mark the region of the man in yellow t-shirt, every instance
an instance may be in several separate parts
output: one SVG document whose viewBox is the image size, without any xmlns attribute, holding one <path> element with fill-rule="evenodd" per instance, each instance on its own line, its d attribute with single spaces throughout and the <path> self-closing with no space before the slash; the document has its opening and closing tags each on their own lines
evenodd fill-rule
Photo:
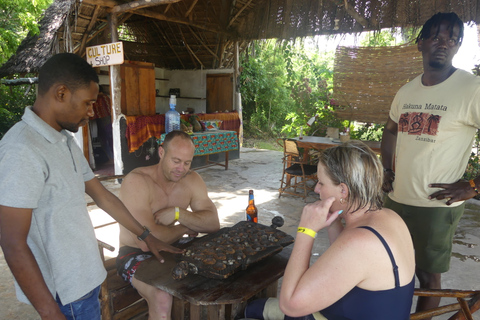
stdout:
<svg viewBox="0 0 480 320">
<path fill-rule="evenodd" d="M 421 288 L 441 289 L 441 273 L 446 272 L 449 268 L 453 237 L 457 225 L 463 213 L 464 201 L 473 197 L 478 193 L 477 187 L 480 183 L 480 178 L 473 179 L 469 182 L 461 179 L 467 165 L 476 131 L 480 126 L 480 79 L 472 74 L 454 67 L 451 62 L 460 47 L 463 37 L 463 23 L 455 13 L 437 13 L 425 23 L 417 39 L 418 50 L 422 52 L 424 73 L 402 87 L 395 96 L 383 134 L 381 148 L 382 161 L 385 171 L 383 190 L 388 193 L 385 203 L 385 207 L 395 210 L 407 223 L 414 242 L 416 259 L 416 272 Z M 440 298 L 432 297 L 420 297 L 417 303 L 417 312 L 439 306 Z"/>
</svg>

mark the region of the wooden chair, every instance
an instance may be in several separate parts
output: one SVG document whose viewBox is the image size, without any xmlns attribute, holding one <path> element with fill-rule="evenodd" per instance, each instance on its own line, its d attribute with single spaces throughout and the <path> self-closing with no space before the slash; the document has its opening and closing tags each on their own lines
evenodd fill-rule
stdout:
<svg viewBox="0 0 480 320">
<path fill-rule="evenodd" d="M 443 306 L 420 312 L 412 313 L 409 320 L 419 320 L 440 315 L 451 312 L 458 311 L 447 320 L 474 320 L 472 314 L 480 309 L 480 291 L 469 291 L 445 289 L 415 289 L 414 295 L 417 296 L 444 297 L 455 298 L 457 299 L 457 303 L 450 304 Z"/>
<path fill-rule="evenodd" d="M 291 139 L 280 139 L 276 141 L 281 144 L 284 150 L 283 159 L 283 170 L 280 189 L 279 187 L 279 199 L 283 193 L 301 197 L 305 200 L 308 190 L 313 190 L 314 187 L 308 185 L 308 181 L 315 181 L 316 179 L 317 165 L 312 163 L 309 159 L 304 159 L 298 148 L 296 141 Z M 297 188 L 303 190 L 303 193 L 297 192 Z M 292 178 L 295 181 L 292 183 Z"/>
</svg>

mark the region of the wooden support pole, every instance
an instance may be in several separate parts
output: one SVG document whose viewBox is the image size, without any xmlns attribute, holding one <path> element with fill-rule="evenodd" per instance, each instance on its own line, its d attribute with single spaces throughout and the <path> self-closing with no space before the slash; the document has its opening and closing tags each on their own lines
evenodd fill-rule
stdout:
<svg viewBox="0 0 480 320">
<path fill-rule="evenodd" d="M 122 154 L 121 149 L 120 123 L 121 115 L 121 84 L 120 65 L 110 66 L 110 86 L 111 90 L 112 112 L 112 129 L 113 141 L 114 163 L 114 171 L 115 175 L 123 175 L 123 163 L 121 155 Z M 109 30 L 111 34 L 111 42 L 118 42 L 118 19 L 116 13 L 109 13 L 108 18 Z"/>
</svg>

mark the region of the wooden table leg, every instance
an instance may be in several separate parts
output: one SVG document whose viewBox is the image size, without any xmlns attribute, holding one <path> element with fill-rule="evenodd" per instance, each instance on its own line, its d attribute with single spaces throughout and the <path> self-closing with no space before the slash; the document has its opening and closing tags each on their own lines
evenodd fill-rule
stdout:
<svg viewBox="0 0 480 320">
<path fill-rule="evenodd" d="M 190 320 L 202 320 L 201 317 L 201 313 L 202 309 L 200 305 L 195 305 L 190 303 Z"/>
<path fill-rule="evenodd" d="M 178 298 L 174 296 L 173 298 L 172 313 L 172 317 L 173 319 L 177 319 L 184 320 L 185 318 L 185 309 L 188 303 L 188 302 L 185 301 Z"/>
<path fill-rule="evenodd" d="M 265 289 L 265 293 L 266 297 L 277 297 L 278 287 L 278 280 L 271 284 Z"/>
</svg>

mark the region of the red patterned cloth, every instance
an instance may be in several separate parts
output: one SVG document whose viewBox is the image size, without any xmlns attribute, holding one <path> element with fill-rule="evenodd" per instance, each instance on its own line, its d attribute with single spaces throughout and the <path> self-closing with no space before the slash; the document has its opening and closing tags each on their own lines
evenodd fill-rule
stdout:
<svg viewBox="0 0 480 320">
<path fill-rule="evenodd" d="M 95 114 L 94 117 L 90 118 L 91 119 L 103 118 L 111 116 L 111 102 L 110 97 L 100 92 L 98 95 L 96 102 L 93 105 L 93 109 Z"/>
<path fill-rule="evenodd" d="M 146 116 L 126 116 L 127 127 L 126 136 L 130 153 L 134 152 L 139 148 L 151 137 L 160 138 L 161 134 L 165 132 L 165 114 L 158 114 L 160 115 Z M 240 127 L 240 121 L 238 112 L 230 112 L 226 113 L 202 114 L 196 114 L 199 120 L 211 120 L 215 119 L 222 120 L 221 130 L 228 130 L 235 131 L 238 135 Z M 191 115 L 181 115 L 181 118 L 187 121 Z"/>
</svg>

